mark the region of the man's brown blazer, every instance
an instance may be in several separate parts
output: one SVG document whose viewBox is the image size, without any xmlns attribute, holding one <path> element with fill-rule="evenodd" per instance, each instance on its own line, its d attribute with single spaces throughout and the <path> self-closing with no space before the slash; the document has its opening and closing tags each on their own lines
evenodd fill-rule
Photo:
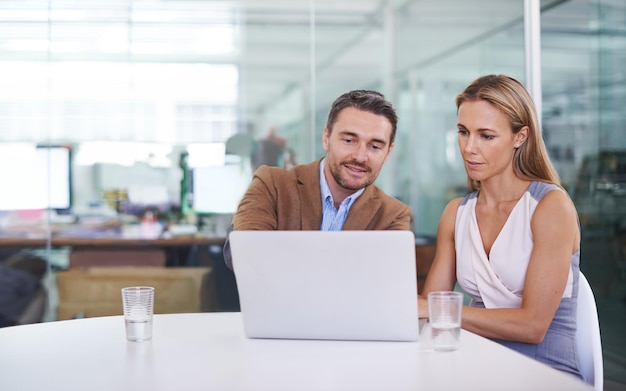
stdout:
<svg viewBox="0 0 626 391">
<path fill-rule="evenodd" d="M 297 166 L 289 170 L 276 167 L 262 166 L 255 171 L 250 185 L 243 197 L 234 216 L 231 229 L 236 230 L 320 230 L 322 218 L 322 205 L 319 175 L 319 167 L 321 159 L 311 163 Z M 411 208 L 397 199 L 386 194 L 374 185 L 369 185 L 353 205 L 352 204 L 342 230 L 409 230 L 411 221 Z M 226 264 L 231 267 L 230 253 L 227 241 L 225 249 Z"/>
</svg>

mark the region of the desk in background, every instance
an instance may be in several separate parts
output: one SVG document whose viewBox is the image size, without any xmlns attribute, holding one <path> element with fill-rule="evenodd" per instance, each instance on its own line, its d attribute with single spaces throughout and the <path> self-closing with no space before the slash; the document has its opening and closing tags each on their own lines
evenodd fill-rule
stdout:
<svg viewBox="0 0 626 391">
<path fill-rule="evenodd" d="M 235 278 L 232 272 L 224 264 L 222 249 L 226 237 L 199 234 L 167 238 L 143 239 L 135 237 L 123 236 L 120 232 L 113 229 L 105 230 L 98 235 L 92 234 L 81 237 L 67 235 L 75 230 L 66 229 L 55 232 L 50 241 L 42 237 L 0 237 L 0 247 L 42 248 L 47 247 L 71 247 L 70 264 L 85 266 L 125 265 L 138 266 L 155 266 L 164 265 L 170 267 L 206 266 L 211 267 L 214 281 L 214 288 L 206 288 L 216 292 L 217 300 L 206 305 L 203 309 L 216 308 L 223 311 L 239 311 L 239 301 Z M 416 262 L 418 291 L 422 291 L 424 283 L 435 253 L 435 238 L 419 236 L 416 239 Z"/>
<path fill-rule="evenodd" d="M 223 286 L 223 282 L 217 282 L 213 267 L 214 260 L 210 258 L 209 247 L 216 246 L 221 249 L 225 239 L 201 234 L 166 238 L 144 239 L 118 235 L 114 231 L 108 230 L 98 235 L 93 234 L 81 237 L 63 236 L 67 231 L 56 232 L 49 241 L 40 234 L 23 237 L 0 237 L 0 248 L 17 250 L 26 249 L 63 248 L 66 260 L 54 268 L 54 292 L 50 291 L 47 297 L 58 297 L 58 302 L 50 302 L 55 319 L 64 319 L 121 314 L 119 290 L 122 286 L 137 285 L 150 285 L 160 287 L 161 295 L 157 297 L 156 312 L 167 313 L 209 311 L 221 310 L 226 305 L 221 303 L 215 285 Z"/>
<path fill-rule="evenodd" d="M 379 342 L 246 339 L 240 313 L 154 315 L 153 341 L 142 343 L 126 342 L 123 317 L 119 316 L 63 321 L 0 329 L 0 389 L 29 391 L 110 390 L 158 391 L 165 390 L 302 390 L 393 390 L 543 390 L 592 391 L 591 387 L 581 381 L 470 332 L 462 330 L 460 350 L 453 352 L 436 352 L 431 349 L 429 326 L 424 328 L 419 342 Z"/>
<path fill-rule="evenodd" d="M 143 239 L 109 234 L 107 235 L 85 237 L 67 236 L 56 234 L 49 239 L 42 235 L 26 236 L 8 236 L 0 237 L 0 248 L 44 248 L 48 246 L 53 247 L 70 247 L 74 250 L 96 250 L 109 251 L 132 250 L 161 249 L 165 252 L 168 266 L 185 266 L 188 262 L 188 257 L 193 255 L 194 247 L 215 245 L 222 246 L 225 241 L 224 237 L 201 235 L 202 234 L 167 238 Z"/>
</svg>

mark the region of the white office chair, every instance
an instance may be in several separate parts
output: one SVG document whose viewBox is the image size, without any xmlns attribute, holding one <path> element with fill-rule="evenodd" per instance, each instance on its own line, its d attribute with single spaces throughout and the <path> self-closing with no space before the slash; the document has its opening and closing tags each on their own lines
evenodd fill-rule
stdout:
<svg viewBox="0 0 626 391">
<path fill-rule="evenodd" d="M 601 339 L 597 309 L 594 295 L 590 285 L 584 275 L 580 271 L 579 282 L 578 302 L 577 315 L 577 326 L 576 339 L 577 341 L 580 369 L 587 382 L 594 387 L 596 391 L 603 391 L 603 361 Z"/>
</svg>

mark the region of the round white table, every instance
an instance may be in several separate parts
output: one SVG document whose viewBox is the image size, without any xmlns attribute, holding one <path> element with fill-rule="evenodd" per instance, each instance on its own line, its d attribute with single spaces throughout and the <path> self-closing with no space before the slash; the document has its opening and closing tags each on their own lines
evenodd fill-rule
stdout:
<svg viewBox="0 0 626 391">
<path fill-rule="evenodd" d="M 419 342 L 380 342 L 247 339 L 244 334 L 241 313 L 155 314 L 152 341 L 140 343 L 126 341 L 123 316 L 118 316 L 60 321 L 0 329 L 0 390 L 65 390 L 149 391 L 171 390 L 182 391 L 205 390 L 516 390 L 592 390 L 589 385 L 469 332 L 462 331 L 460 349 L 453 352 L 435 352 L 430 347 L 430 328 L 425 326 Z"/>
</svg>

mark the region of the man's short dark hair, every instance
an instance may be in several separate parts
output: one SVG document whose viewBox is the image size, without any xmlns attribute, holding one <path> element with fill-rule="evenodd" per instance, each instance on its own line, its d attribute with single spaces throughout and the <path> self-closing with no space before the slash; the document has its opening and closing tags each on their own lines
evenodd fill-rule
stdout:
<svg viewBox="0 0 626 391">
<path fill-rule="evenodd" d="M 340 112 L 345 108 L 350 107 L 386 117 L 392 125 L 390 144 L 394 143 L 397 126 L 397 115 L 391 103 L 385 99 L 384 95 L 379 92 L 371 90 L 353 90 L 338 97 L 333 103 L 329 112 L 326 126 L 329 132 L 332 132 L 332 128 Z"/>
</svg>

